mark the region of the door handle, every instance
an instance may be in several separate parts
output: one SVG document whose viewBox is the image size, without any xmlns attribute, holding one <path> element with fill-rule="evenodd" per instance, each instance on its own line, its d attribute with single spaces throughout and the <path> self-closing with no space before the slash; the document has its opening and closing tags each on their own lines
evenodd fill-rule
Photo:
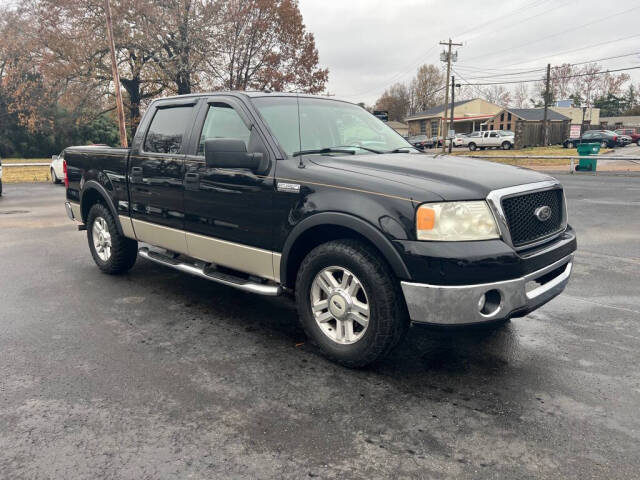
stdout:
<svg viewBox="0 0 640 480">
<path fill-rule="evenodd" d="M 143 177 L 143 171 L 142 167 L 136 166 L 135 166 L 131 168 L 130 181 L 133 183 L 142 183 Z"/>
<path fill-rule="evenodd" d="M 200 187 L 200 178 L 199 173 L 191 172 L 187 172 L 185 175 L 185 190 L 198 190 Z"/>
</svg>

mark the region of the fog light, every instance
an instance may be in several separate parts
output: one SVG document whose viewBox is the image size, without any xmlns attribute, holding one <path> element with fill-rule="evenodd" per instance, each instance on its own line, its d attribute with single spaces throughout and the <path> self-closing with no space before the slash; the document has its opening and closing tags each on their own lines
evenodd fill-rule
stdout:
<svg viewBox="0 0 640 480">
<path fill-rule="evenodd" d="M 484 316 L 492 316 L 496 314 L 500 311 L 502 302 L 502 297 L 500 291 L 493 289 L 486 292 L 481 298 L 478 303 L 480 313 Z"/>
</svg>

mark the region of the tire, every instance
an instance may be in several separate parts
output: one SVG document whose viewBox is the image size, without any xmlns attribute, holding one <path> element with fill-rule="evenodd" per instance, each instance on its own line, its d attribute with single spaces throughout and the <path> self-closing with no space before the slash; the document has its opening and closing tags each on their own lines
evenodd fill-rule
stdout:
<svg viewBox="0 0 640 480">
<path fill-rule="evenodd" d="M 53 168 L 50 169 L 51 175 L 51 180 L 53 184 L 58 184 L 61 182 L 60 179 L 58 179 Z"/>
<path fill-rule="evenodd" d="M 474 142 L 470 142 L 468 146 L 469 150 L 471 151 L 475 151 L 477 147 L 475 143 Z"/>
<path fill-rule="evenodd" d="M 639 148 L 640 146 L 640 139 L 638 139 L 636 143 Z"/>
<path fill-rule="evenodd" d="M 312 250 L 304 259 L 298 271 L 296 282 L 296 299 L 300 320 L 307 335 L 318 346 L 327 358 L 350 368 L 363 367 L 383 358 L 404 338 L 409 326 L 409 320 L 399 283 L 375 249 L 357 240 L 345 239 L 325 243 Z M 364 318 L 358 313 L 350 309 L 349 305 L 359 306 L 360 313 L 363 305 L 367 307 L 368 320 L 365 327 L 351 318 Z M 313 312 L 312 301 L 326 305 Z M 346 321 L 337 321 L 341 311 Z M 332 276 L 334 282 L 326 281 L 327 274 Z"/>
<path fill-rule="evenodd" d="M 91 253 L 94 261 L 101 271 L 108 274 L 119 274 L 128 271 L 135 263 L 137 256 L 137 241 L 130 239 L 119 233 L 115 220 L 109 209 L 100 202 L 92 206 L 87 217 L 87 237 Z M 102 233 L 102 238 L 98 233 Z"/>
<path fill-rule="evenodd" d="M 607 148 L 609 146 L 608 143 L 609 142 L 603 141 L 601 143 L 601 148 Z"/>
<path fill-rule="evenodd" d="M 510 150 L 511 148 L 511 143 L 507 141 L 504 141 L 501 146 L 503 150 Z"/>
<path fill-rule="evenodd" d="M 574 143 L 572 142 L 568 142 L 565 147 L 566 148 L 574 148 Z"/>
</svg>

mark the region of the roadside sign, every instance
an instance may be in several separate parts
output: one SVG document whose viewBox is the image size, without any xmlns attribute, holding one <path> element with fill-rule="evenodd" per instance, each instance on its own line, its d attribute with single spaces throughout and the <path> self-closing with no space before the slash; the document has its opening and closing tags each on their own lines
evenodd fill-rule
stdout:
<svg viewBox="0 0 640 480">
<path fill-rule="evenodd" d="M 455 137 L 455 130 L 453 129 L 449 129 L 448 132 L 447 138 L 452 139 Z"/>
<path fill-rule="evenodd" d="M 570 127 L 570 138 L 573 139 L 580 138 L 581 130 L 581 125 L 577 124 L 579 125 L 572 124 Z"/>
</svg>

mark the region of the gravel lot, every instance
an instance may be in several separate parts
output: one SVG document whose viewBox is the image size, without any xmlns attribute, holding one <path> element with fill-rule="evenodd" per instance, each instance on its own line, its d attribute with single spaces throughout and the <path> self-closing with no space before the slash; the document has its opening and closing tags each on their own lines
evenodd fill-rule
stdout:
<svg viewBox="0 0 640 480">
<path fill-rule="evenodd" d="M 560 176 L 567 189 L 570 220 L 578 232 L 580 245 L 573 279 L 565 294 L 526 318 L 514 320 L 499 331 L 411 329 L 407 342 L 386 362 L 364 371 L 347 370 L 322 359 L 298 326 L 293 304 L 287 299 L 252 296 L 140 260 L 128 275 L 113 278 L 100 273 L 91 260 L 84 232 L 78 232 L 63 212 L 63 188 L 51 185 L 6 185 L 0 204 L 0 478 L 12 479 L 305 478 L 637 478 L 640 464 L 640 188 L 639 177 Z"/>
</svg>

